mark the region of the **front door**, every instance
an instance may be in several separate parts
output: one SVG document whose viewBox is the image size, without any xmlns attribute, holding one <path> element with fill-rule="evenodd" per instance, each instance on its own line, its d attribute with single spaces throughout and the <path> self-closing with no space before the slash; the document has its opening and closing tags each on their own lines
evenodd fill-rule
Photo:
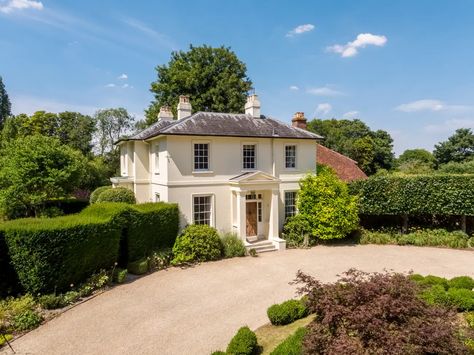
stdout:
<svg viewBox="0 0 474 355">
<path fill-rule="evenodd" d="M 246 236 L 248 237 L 257 236 L 258 232 L 257 227 L 257 202 L 247 202 L 246 205 Z"/>
</svg>

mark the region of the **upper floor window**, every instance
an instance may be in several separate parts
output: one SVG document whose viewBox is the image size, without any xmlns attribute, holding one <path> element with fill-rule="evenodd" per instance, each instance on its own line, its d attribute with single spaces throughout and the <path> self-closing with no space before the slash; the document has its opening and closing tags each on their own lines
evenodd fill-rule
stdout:
<svg viewBox="0 0 474 355">
<path fill-rule="evenodd" d="M 297 210 L 296 209 L 296 204 L 297 192 L 295 191 L 285 191 L 284 200 L 285 198 L 285 219 L 287 218 L 295 215 Z"/>
<path fill-rule="evenodd" d="M 195 143 L 194 146 L 194 170 L 209 170 L 209 144 L 207 143 Z"/>
<path fill-rule="evenodd" d="M 154 162 L 154 170 L 155 174 L 159 174 L 159 156 L 160 146 L 158 142 L 155 146 L 154 157 L 155 157 Z"/>
<path fill-rule="evenodd" d="M 289 169 L 293 169 L 296 168 L 296 145 L 286 145 L 285 148 L 285 168 Z"/>
<path fill-rule="evenodd" d="M 243 146 L 243 150 L 242 154 L 243 158 L 243 169 L 256 169 L 256 145 L 254 144 L 244 144 Z"/>
<path fill-rule="evenodd" d="M 127 146 L 125 145 L 121 147 L 121 175 L 123 176 L 127 176 L 128 174 L 128 161 Z"/>
</svg>

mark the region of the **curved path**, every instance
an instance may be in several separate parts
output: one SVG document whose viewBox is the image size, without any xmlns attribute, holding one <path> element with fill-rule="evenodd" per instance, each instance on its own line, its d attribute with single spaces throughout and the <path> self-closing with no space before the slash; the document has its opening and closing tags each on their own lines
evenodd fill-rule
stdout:
<svg viewBox="0 0 474 355">
<path fill-rule="evenodd" d="M 292 250 L 262 254 L 256 258 L 237 258 L 202 264 L 188 269 L 173 268 L 151 274 L 115 288 L 71 309 L 44 325 L 13 342 L 13 347 L 20 354 L 209 354 L 213 350 L 224 349 L 230 338 L 239 327 L 246 324 L 253 329 L 267 323 L 266 308 L 273 303 L 285 300 L 294 296 L 294 287 L 289 285 L 299 268 L 323 281 L 334 281 L 338 274 L 352 267 L 367 271 L 380 271 L 387 269 L 403 272 L 411 270 L 417 273 L 438 275 L 448 277 L 463 275 L 474 276 L 474 251 L 392 246 L 358 245 L 354 246 L 320 246 L 307 250 Z M 2 349 L 9 355 L 9 350 Z"/>
</svg>

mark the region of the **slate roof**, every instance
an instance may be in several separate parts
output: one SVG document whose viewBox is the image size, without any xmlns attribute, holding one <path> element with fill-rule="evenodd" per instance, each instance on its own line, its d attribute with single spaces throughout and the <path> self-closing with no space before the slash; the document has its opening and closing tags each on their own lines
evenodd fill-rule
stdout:
<svg viewBox="0 0 474 355">
<path fill-rule="evenodd" d="M 367 179 L 367 175 L 358 167 L 357 162 L 341 154 L 322 145 L 317 144 L 316 159 L 317 163 L 326 165 L 334 169 L 339 178 L 344 181 L 349 182 L 355 180 Z"/>
<path fill-rule="evenodd" d="M 207 112 L 197 112 L 197 113 L 177 121 L 160 121 L 138 133 L 128 138 L 121 139 L 118 141 L 133 140 L 146 140 L 159 135 L 181 135 L 204 136 L 222 136 L 245 137 L 286 138 L 309 139 L 322 139 L 322 137 L 313 133 L 264 116 L 260 118 L 254 118 L 250 115 Z"/>
</svg>

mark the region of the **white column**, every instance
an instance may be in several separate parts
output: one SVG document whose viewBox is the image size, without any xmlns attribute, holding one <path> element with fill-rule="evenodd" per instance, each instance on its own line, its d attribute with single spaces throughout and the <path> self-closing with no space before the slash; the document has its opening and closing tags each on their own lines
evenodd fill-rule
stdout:
<svg viewBox="0 0 474 355">
<path fill-rule="evenodd" d="M 277 189 L 273 189 L 272 191 L 271 204 L 270 212 L 269 229 L 269 240 L 278 239 L 279 237 L 279 190 Z"/>
<path fill-rule="evenodd" d="M 237 230 L 238 235 L 241 239 L 241 240 L 245 241 L 246 237 L 246 207 L 245 192 L 241 191 L 237 191 L 236 193 L 237 201 L 236 206 L 237 226 L 238 226 Z"/>
</svg>

